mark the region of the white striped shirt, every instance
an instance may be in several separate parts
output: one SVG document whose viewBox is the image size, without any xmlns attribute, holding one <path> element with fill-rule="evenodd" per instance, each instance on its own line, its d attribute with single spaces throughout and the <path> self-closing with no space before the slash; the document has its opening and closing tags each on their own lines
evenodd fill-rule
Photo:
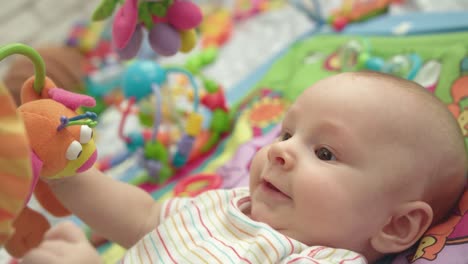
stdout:
<svg viewBox="0 0 468 264">
<path fill-rule="evenodd" d="M 254 221 L 242 213 L 242 209 L 251 204 L 248 189 L 241 189 L 208 191 L 194 198 L 175 198 L 168 200 L 163 203 L 161 214 L 161 224 L 128 251 L 122 262 L 126 264 L 139 263 L 217 263 L 221 264 L 250 263 L 282 263 L 347 264 L 368 263 L 363 256 L 352 251 L 319 246 L 310 247 L 300 242 L 285 236 L 263 223 Z"/>
</svg>

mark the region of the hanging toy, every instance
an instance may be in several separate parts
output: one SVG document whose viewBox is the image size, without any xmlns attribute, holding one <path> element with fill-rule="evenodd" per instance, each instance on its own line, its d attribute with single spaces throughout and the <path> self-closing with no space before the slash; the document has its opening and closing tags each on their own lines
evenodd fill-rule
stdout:
<svg viewBox="0 0 468 264">
<path fill-rule="evenodd" d="M 184 52 L 188 52 L 194 48 L 197 39 L 195 29 L 202 22 L 202 13 L 199 7 L 190 1 L 186 0 L 170 0 L 152 1 L 124 0 L 122 5 L 117 11 L 112 26 L 112 41 L 118 53 L 122 59 L 130 59 L 135 57 L 140 49 L 143 38 L 143 31 L 145 27 L 148 32 L 148 38 L 150 45 L 155 52 L 162 56 L 171 56 L 175 54 L 179 51 Z M 103 20 L 111 16 L 118 3 L 123 1 L 113 0 L 103 0 L 95 11 L 92 18 L 95 21 Z"/>
<path fill-rule="evenodd" d="M 218 83 L 205 77 L 201 72 L 202 68 L 211 63 L 215 60 L 218 52 L 217 48 L 211 47 L 198 52 L 191 54 L 182 68 L 172 67 L 163 67 L 154 61 L 142 60 L 135 60 L 127 65 L 122 75 L 121 85 L 124 97 L 128 100 L 121 109 L 122 115 L 118 130 L 119 137 L 126 145 L 127 151 L 103 159 L 98 163 L 101 170 L 106 170 L 121 163 L 133 155 L 138 156 L 139 164 L 148 171 L 149 180 L 154 183 L 164 183 L 178 170 L 189 162 L 198 158 L 213 148 L 230 129 L 232 121 L 229 112 L 224 92 Z M 141 132 L 133 131 L 124 135 L 124 128 L 127 118 L 131 114 L 137 114 L 141 124 L 146 127 L 152 127 L 152 131 L 145 129 Z M 188 112 L 183 104 L 183 119 L 175 104 L 174 95 L 185 95 L 189 101 L 193 103 L 192 112 Z M 181 73 L 186 76 L 178 76 L 182 85 L 160 90 L 159 87 L 164 87 L 171 73 Z M 210 124 L 206 128 L 202 128 L 202 116 L 198 110 L 199 104 L 211 112 Z M 198 76 L 206 93 L 200 94 L 194 76 Z M 187 91 L 187 82 L 191 83 L 193 90 Z M 163 126 L 168 121 L 175 127 Z"/>
<path fill-rule="evenodd" d="M 118 135 L 127 144 L 127 149 L 131 152 L 137 152 L 141 165 L 145 167 L 151 179 L 160 183 L 166 181 L 173 173 L 173 167 L 178 168 L 186 164 L 194 144 L 195 139 L 202 129 L 202 117 L 199 113 L 199 97 L 198 86 L 194 79 L 192 74 L 184 69 L 172 67 L 164 68 L 155 62 L 151 61 L 137 60 L 128 66 L 123 75 L 122 87 L 124 96 L 128 99 L 128 103 L 121 120 L 119 127 Z M 162 98 L 160 92 L 160 87 L 165 84 L 170 73 L 182 73 L 188 77 L 194 90 L 193 107 L 193 112 L 189 114 L 185 127 L 185 132 L 178 144 L 175 153 L 171 159 L 169 152 L 162 142 L 158 141 L 157 137 L 161 120 L 161 116 Z M 128 135 L 124 135 L 124 125 L 133 105 L 143 99 L 154 94 L 156 101 L 152 135 L 149 141 L 145 142 L 143 135 L 140 133 L 131 133 Z"/>
<path fill-rule="evenodd" d="M 8 165 L 0 166 L 0 238 L 0 245 L 4 247 L 10 255 L 19 258 L 31 249 L 39 245 L 45 232 L 49 229 L 50 225 L 45 217 L 39 213 L 26 206 L 33 193 L 41 206 L 53 215 L 59 217 L 70 215 L 69 211 L 61 204 L 49 188 L 44 179 L 56 179 L 66 177 L 88 170 L 95 162 L 97 158 L 97 153 L 93 138 L 93 128 L 97 123 L 95 113 L 89 112 L 79 116 L 75 111 L 79 106 L 93 107 L 96 102 L 92 97 L 73 93 L 56 87 L 53 81 L 45 77 L 45 65 L 39 54 L 31 48 L 22 44 L 12 44 L 0 47 L 0 60 L 12 54 L 23 54 L 33 61 L 35 69 L 35 76 L 24 82 L 21 93 L 22 103 L 13 113 L 14 104 L 7 93 L 1 92 L 0 102 L 0 118 L 7 116 L 11 117 L 12 126 L 4 126 L 3 119 L 0 131 L 0 140 L 2 147 L 0 154 L 0 164 L 5 161 Z"/>
</svg>

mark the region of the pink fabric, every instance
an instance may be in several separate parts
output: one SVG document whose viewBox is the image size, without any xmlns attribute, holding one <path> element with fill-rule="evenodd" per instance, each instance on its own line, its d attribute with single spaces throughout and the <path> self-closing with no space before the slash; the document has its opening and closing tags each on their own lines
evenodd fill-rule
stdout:
<svg viewBox="0 0 468 264">
<path fill-rule="evenodd" d="M 123 6 L 116 13 L 112 28 L 112 39 L 115 45 L 119 49 L 123 49 L 127 45 L 131 38 L 135 30 L 138 18 L 138 13 L 137 0 L 126 0 Z"/>
<path fill-rule="evenodd" d="M 64 105 L 74 111 L 79 107 L 82 106 L 89 107 L 93 107 L 97 104 L 94 98 L 89 96 L 70 92 L 60 88 L 54 88 L 48 91 L 49 97 L 56 101 L 63 104 Z"/>
<path fill-rule="evenodd" d="M 31 157 L 33 177 L 32 179 L 30 191 L 26 200 L 25 201 L 25 205 L 29 201 L 32 195 L 36 185 L 40 177 L 40 173 L 42 169 L 43 163 L 35 153 L 31 151 Z"/>
</svg>

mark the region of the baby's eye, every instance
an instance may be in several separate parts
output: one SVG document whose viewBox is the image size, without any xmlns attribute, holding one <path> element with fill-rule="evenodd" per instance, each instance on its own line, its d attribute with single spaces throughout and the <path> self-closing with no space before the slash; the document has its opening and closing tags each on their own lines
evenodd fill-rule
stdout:
<svg viewBox="0 0 468 264">
<path fill-rule="evenodd" d="M 336 160 L 336 158 L 335 156 L 331 151 L 324 147 L 319 147 L 315 152 L 316 156 L 321 160 L 327 161 Z"/>
<path fill-rule="evenodd" d="M 283 141 L 287 140 L 293 136 L 289 133 L 287 132 L 283 133 L 281 136 L 281 140 Z"/>
<path fill-rule="evenodd" d="M 80 142 L 81 144 L 85 144 L 89 142 L 92 139 L 93 135 L 93 131 L 90 127 L 86 125 L 82 125 L 80 131 Z"/>
<path fill-rule="evenodd" d="M 71 142 L 71 143 L 67 149 L 66 154 L 66 158 L 71 161 L 79 158 L 82 152 L 82 145 L 77 141 L 75 140 Z"/>
</svg>

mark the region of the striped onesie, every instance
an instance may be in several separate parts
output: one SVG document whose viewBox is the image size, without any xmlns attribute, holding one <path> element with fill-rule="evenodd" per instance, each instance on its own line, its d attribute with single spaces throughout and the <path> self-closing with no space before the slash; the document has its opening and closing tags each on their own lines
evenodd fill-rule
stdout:
<svg viewBox="0 0 468 264">
<path fill-rule="evenodd" d="M 368 263 L 362 255 L 348 250 L 331 248 L 320 246 L 309 246 L 285 236 L 263 223 L 253 221 L 241 211 L 250 205 L 250 198 L 248 189 L 242 187 L 241 189 L 208 191 L 194 198 L 175 198 L 167 200 L 163 204 L 161 214 L 161 224 L 129 250 L 121 263 L 210 263 L 226 264 L 245 263 L 306 263 L 323 264 L 340 263 L 345 264 Z"/>
</svg>

